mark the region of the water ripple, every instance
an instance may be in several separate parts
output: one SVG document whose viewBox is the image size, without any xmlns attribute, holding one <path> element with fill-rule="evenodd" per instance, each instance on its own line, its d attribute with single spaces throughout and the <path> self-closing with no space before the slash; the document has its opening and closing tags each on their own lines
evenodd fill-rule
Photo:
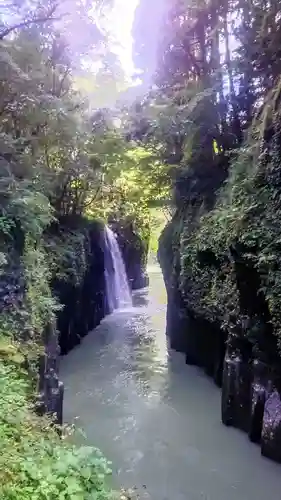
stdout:
<svg viewBox="0 0 281 500">
<path fill-rule="evenodd" d="M 257 448 L 248 442 L 245 435 L 237 431 L 223 427 L 220 422 L 220 392 L 200 370 L 185 366 L 183 355 L 169 352 L 165 335 L 166 295 L 159 268 L 155 265 L 150 271 L 151 289 L 134 293 L 134 307 L 118 311 L 106 318 L 96 330 L 86 337 L 80 346 L 63 359 L 61 372 L 65 387 L 65 419 L 70 422 L 77 419 L 87 435 L 87 442 L 99 446 L 116 467 L 114 474 L 116 485 L 128 488 L 135 486 L 139 500 L 249 500 L 279 500 L 281 483 L 280 466 L 262 459 Z"/>
</svg>

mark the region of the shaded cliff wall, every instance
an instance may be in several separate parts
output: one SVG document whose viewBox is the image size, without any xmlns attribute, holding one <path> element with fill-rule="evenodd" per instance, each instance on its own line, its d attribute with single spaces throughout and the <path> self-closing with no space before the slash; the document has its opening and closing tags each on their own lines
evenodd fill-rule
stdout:
<svg viewBox="0 0 281 500">
<path fill-rule="evenodd" d="M 104 275 L 104 247 L 103 225 L 96 221 L 89 221 L 79 217 L 73 218 L 65 217 L 57 224 L 52 225 L 47 235 L 50 259 L 53 267 L 52 272 L 53 277 L 51 287 L 54 294 L 63 308 L 57 315 L 57 327 L 59 334 L 59 341 L 62 354 L 65 354 L 78 344 L 84 336 L 98 325 L 107 312 Z"/>
<path fill-rule="evenodd" d="M 223 424 L 235 426 L 248 433 L 249 439 L 260 444 L 262 454 L 281 463 L 281 360 L 280 356 L 281 336 L 281 261 L 280 252 L 281 230 L 278 221 L 281 216 L 280 193 L 280 154 L 281 134 L 279 117 L 274 124 L 267 143 L 256 145 L 256 156 L 251 149 L 242 151 L 230 168 L 228 181 L 218 195 L 217 188 L 221 186 L 223 180 L 203 185 L 195 175 L 192 183 L 189 174 L 181 178 L 180 185 L 175 187 L 175 214 L 160 237 L 158 256 L 162 268 L 168 296 L 167 319 L 167 333 L 171 347 L 185 354 L 187 363 L 201 366 L 222 389 L 221 414 Z"/>
<path fill-rule="evenodd" d="M 268 305 L 261 290 L 260 278 L 242 253 L 231 253 L 220 260 L 211 250 L 194 251 L 195 262 L 187 264 L 182 257 L 184 235 L 182 215 L 177 213 L 162 233 L 159 243 L 158 256 L 162 270 L 167 291 L 167 323 L 166 332 L 171 348 L 184 353 L 187 363 L 202 367 L 218 386 L 222 387 L 221 412 L 222 422 L 226 425 L 232 425 L 248 433 L 249 439 L 260 444 L 262 454 L 281 463 L 281 366 L 276 337 L 273 332 L 272 321 Z"/>
<path fill-rule="evenodd" d="M 57 327 L 59 334 L 59 342 L 62 354 L 65 354 L 78 344 L 85 335 L 96 327 L 108 312 L 105 283 L 104 268 L 104 226 L 102 222 L 88 220 L 82 217 L 64 217 L 51 226 L 46 236 L 50 262 L 53 277 L 51 287 L 54 294 L 63 308 L 57 315 Z M 124 259 L 128 276 L 132 289 L 137 289 L 148 285 L 148 281 L 146 271 L 148 248 L 149 241 L 142 239 L 138 233 L 134 230 L 132 224 L 121 225 L 121 223 L 111 225 L 118 236 L 118 240 Z"/>
<path fill-rule="evenodd" d="M 57 423 L 63 423 L 63 385 L 59 379 L 59 364 L 60 354 L 65 354 L 80 342 L 81 338 L 98 325 L 107 312 L 104 277 L 103 236 L 103 225 L 95 221 L 89 221 L 81 217 L 64 217 L 50 225 L 43 235 L 40 252 L 33 244 L 29 249 L 25 234 L 17 225 L 6 240 L 1 241 L 1 248 L 6 251 L 0 255 L 6 260 L 1 263 L 0 288 L 1 335 L 2 344 L 6 338 L 21 344 L 21 351 L 25 358 L 24 362 L 34 382 L 34 388 L 37 394 L 37 409 L 40 414 L 46 413 L 55 414 Z"/>
<path fill-rule="evenodd" d="M 55 322 L 50 319 L 40 331 L 33 331 L 32 315 L 40 317 L 40 305 L 36 310 L 31 296 L 35 290 L 28 279 L 26 256 L 24 252 L 24 233 L 17 227 L 14 240 L 10 240 L 8 245 L 9 251 L 5 260 L 5 264 L 1 266 L 0 283 L 0 303 L 1 325 L 0 332 L 2 352 L 2 357 L 10 353 L 11 345 L 20 346 L 20 357 L 16 356 L 15 361 L 24 367 L 29 372 L 33 387 L 37 395 L 36 405 L 38 413 L 42 414 L 47 413 L 54 415 L 56 423 L 61 424 L 63 419 L 63 385 L 59 379 L 59 359 L 60 351 Z M 38 296 L 41 305 L 54 304 L 46 297 Z M 39 325 L 40 319 L 33 323 Z M 41 292 L 39 284 L 36 289 Z M 5 344 L 8 348 L 6 353 Z M 38 277 L 40 282 L 40 273 Z"/>
</svg>

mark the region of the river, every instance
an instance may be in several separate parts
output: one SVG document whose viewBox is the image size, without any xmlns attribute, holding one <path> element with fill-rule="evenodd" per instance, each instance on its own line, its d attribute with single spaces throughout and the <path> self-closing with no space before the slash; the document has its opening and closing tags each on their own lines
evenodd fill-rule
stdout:
<svg viewBox="0 0 281 500">
<path fill-rule="evenodd" d="M 220 418 L 220 390 L 198 369 L 185 365 L 184 357 L 178 353 L 172 353 L 167 349 L 165 333 L 165 315 L 166 299 L 164 286 L 159 268 L 152 265 L 149 270 L 151 284 L 148 291 L 135 292 L 134 297 L 134 306 L 131 310 L 119 311 L 104 319 L 100 325 L 84 339 L 82 344 L 61 360 L 61 378 L 65 385 L 64 420 L 69 423 L 74 423 L 86 433 L 86 443 L 99 447 L 113 464 L 114 486 L 135 487 L 140 499 L 163 500 L 281 500 L 281 466 L 261 457 L 259 447 L 249 442 L 245 434 L 237 430 L 222 426 Z"/>
</svg>

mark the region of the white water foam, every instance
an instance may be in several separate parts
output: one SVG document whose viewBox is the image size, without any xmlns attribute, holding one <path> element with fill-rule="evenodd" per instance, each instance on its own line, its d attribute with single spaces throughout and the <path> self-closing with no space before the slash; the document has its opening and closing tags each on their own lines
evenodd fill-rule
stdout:
<svg viewBox="0 0 281 500">
<path fill-rule="evenodd" d="M 110 313 L 117 309 L 124 309 L 132 306 L 132 300 L 131 291 L 129 285 L 125 266 L 121 251 L 114 232 L 106 225 L 104 230 L 105 236 L 105 275 L 106 291 L 109 310 Z"/>
</svg>

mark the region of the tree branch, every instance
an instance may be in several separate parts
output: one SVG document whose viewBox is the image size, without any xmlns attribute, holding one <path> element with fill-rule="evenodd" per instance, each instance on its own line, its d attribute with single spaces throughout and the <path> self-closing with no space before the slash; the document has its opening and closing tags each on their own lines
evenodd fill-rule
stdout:
<svg viewBox="0 0 281 500">
<path fill-rule="evenodd" d="M 55 4 L 44 17 L 35 17 L 32 19 L 30 19 L 6 28 L 0 33 L 0 41 L 2 40 L 15 30 L 30 26 L 30 25 L 34 24 L 39 23 L 41 24 L 51 20 L 53 21 L 59 19 L 59 17 L 52 17 L 55 12 L 57 8 L 57 4 Z"/>
</svg>

